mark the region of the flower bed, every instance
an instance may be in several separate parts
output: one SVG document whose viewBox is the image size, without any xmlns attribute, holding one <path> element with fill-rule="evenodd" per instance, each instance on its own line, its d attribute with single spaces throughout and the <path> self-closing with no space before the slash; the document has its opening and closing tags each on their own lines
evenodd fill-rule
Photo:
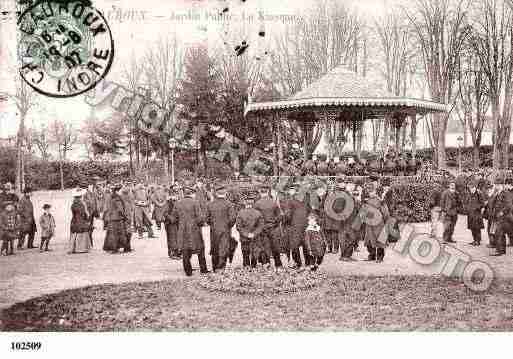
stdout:
<svg viewBox="0 0 513 359">
<path fill-rule="evenodd" d="M 239 268 L 225 271 L 224 273 L 215 273 L 207 276 L 203 276 L 197 279 L 197 284 L 201 287 L 210 291 L 228 292 L 240 294 L 253 294 L 261 295 L 285 293 L 293 293 L 312 289 L 320 285 L 327 279 L 327 274 L 320 272 L 313 272 L 308 269 L 301 271 L 285 269 L 278 271 L 259 267 L 252 269 L 247 269 Z"/>
</svg>

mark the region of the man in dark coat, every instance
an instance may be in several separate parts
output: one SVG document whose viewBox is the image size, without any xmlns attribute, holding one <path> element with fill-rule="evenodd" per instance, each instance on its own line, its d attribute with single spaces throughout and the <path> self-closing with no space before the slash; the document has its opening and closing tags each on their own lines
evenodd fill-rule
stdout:
<svg viewBox="0 0 513 359">
<path fill-rule="evenodd" d="M 106 231 L 106 235 L 103 247 L 103 250 L 114 254 L 118 253 L 119 249 L 123 248 L 125 252 L 131 252 L 131 246 L 127 232 L 127 228 L 129 224 L 129 215 L 124 201 L 120 194 L 122 188 L 122 184 L 115 184 L 112 189 L 112 194 L 103 214 L 103 220 Z"/>
<path fill-rule="evenodd" d="M 13 185 L 9 182 L 8 182 L 4 185 L 2 193 L 1 191 L 0 194 L 0 202 L 1 208 L 5 208 L 5 202 L 11 202 L 17 208 L 19 200 L 18 196 L 14 193 Z"/>
<path fill-rule="evenodd" d="M 367 186 L 366 190 L 369 196 L 362 205 L 360 213 L 362 219 L 365 223 L 365 242 L 368 252 L 368 260 L 373 261 L 382 262 L 385 255 L 385 249 L 387 245 L 388 235 L 385 239 L 385 244 L 379 239 L 383 231 L 386 230 L 386 225 L 389 218 L 389 212 L 387 207 L 380 199 L 377 194 L 377 189 L 374 184 L 370 183 L 365 186 Z"/>
<path fill-rule="evenodd" d="M 263 249 L 261 236 L 265 223 L 265 221 L 261 213 L 257 210 L 253 208 L 254 198 L 249 197 L 244 200 L 245 208 L 239 211 L 236 221 L 236 228 L 239 233 L 243 260 L 243 267 L 256 267 L 262 251 Z"/>
<path fill-rule="evenodd" d="M 461 207 L 461 202 L 459 193 L 456 192 L 456 183 L 453 181 L 451 181 L 447 189 L 442 193 L 440 201 L 441 212 L 444 229 L 443 237 L 444 243 L 456 243 L 452 238 L 454 231 L 455 226 L 458 218 L 458 211 Z"/>
<path fill-rule="evenodd" d="M 98 200 L 94 185 L 89 185 L 83 197 L 84 203 L 86 204 L 88 212 L 90 213 L 90 232 L 91 246 L 93 246 L 94 240 L 93 242 L 94 220 L 95 218 L 99 218 L 100 210 Z"/>
<path fill-rule="evenodd" d="M 213 201 L 207 203 L 206 207 L 207 213 L 207 222 L 210 227 L 210 253 L 212 261 L 212 269 L 213 271 L 225 269 L 228 257 L 230 253 L 231 230 L 235 223 L 236 219 L 236 213 L 234 207 L 226 198 L 226 189 L 223 187 L 218 187 Z"/>
<path fill-rule="evenodd" d="M 338 239 L 340 247 L 340 261 L 354 261 L 352 256 L 355 249 L 358 245 L 358 242 L 361 236 L 361 231 L 365 227 L 358 227 L 356 221 L 360 221 L 359 215 L 360 204 L 355 196 L 347 190 L 348 184 L 341 182 L 338 188 L 339 193 L 337 200 L 342 203 L 337 204 L 338 209 L 337 216 L 339 216 L 341 221 L 339 235 Z"/>
<path fill-rule="evenodd" d="M 325 237 L 327 243 L 328 253 L 338 253 L 339 245 L 339 233 L 341 230 L 341 220 L 337 214 L 340 213 L 344 210 L 344 203 L 336 189 L 332 187 L 328 192 L 322 209 L 321 224 Z M 345 185 L 342 181 L 339 186 L 345 188 Z"/>
<path fill-rule="evenodd" d="M 181 245 L 177 234 L 178 228 L 177 223 L 172 223 L 172 215 L 175 203 L 179 200 L 181 190 L 177 184 L 171 190 L 171 194 L 166 207 L 166 211 L 164 215 L 165 219 L 164 223 L 165 225 L 166 237 L 167 241 L 168 253 L 169 258 L 173 260 L 181 260 Z"/>
<path fill-rule="evenodd" d="M 22 249 L 24 244 L 25 239 L 28 235 L 27 248 L 30 249 L 36 248 L 34 245 L 34 241 L 35 233 L 37 232 L 35 219 L 34 214 L 34 209 L 33 204 L 31 198 L 31 192 L 32 192 L 30 188 L 26 188 L 24 191 L 24 195 L 18 203 L 18 209 L 20 232 L 20 236 L 18 242 L 17 249 Z"/>
<path fill-rule="evenodd" d="M 468 185 L 469 189 L 469 194 L 466 202 L 467 208 L 467 225 L 468 229 L 472 232 L 473 241 L 470 245 L 479 246 L 481 242 L 481 231 L 484 227 L 484 223 L 482 211 L 485 206 L 485 196 L 481 191 L 476 188 L 478 184 L 476 180 L 471 180 Z"/>
<path fill-rule="evenodd" d="M 504 185 L 504 179 L 497 181 L 497 193 L 491 210 L 492 212 L 493 220 L 496 225 L 495 235 L 496 253 L 492 254 L 497 256 L 506 255 L 506 234 L 511 238 L 513 237 L 513 194 L 505 190 Z"/>
<path fill-rule="evenodd" d="M 182 244 L 182 258 L 184 271 L 187 276 L 192 276 L 192 271 L 191 258 L 193 254 L 197 254 L 201 273 L 204 274 L 209 273 L 206 262 L 205 255 L 205 247 L 201 229 L 206 224 L 206 215 L 198 200 L 195 199 L 195 190 L 187 187 L 183 189 L 184 198 L 176 202 L 173 209 L 170 221 L 178 225 L 177 235 Z"/>
<path fill-rule="evenodd" d="M 494 223 L 493 209 L 496 197 L 498 192 L 497 187 L 495 185 L 488 189 L 488 198 L 484 209 L 483 216 L 487 221 L 487 230 L 489 241 L 488 248 L 495 248 L 496 244 L 495 237 L 495 229 L 496 225 Z"/>
<path fill-rule="evenodd" d="M 281 240 L 280 236 L 279 223 L 281 219 L 281 211 L 276 201 L 271 198 L 269 194 L 269 187 L 264 187 L 259 190 L 260 196 L 261 198 L 255 203 L 254 208 L 261 212 L 265 222 L 264 229 L 262 232 L 262 239 L 264 247 L 265 256 L 266 256 L 264 260 L 266 264 L 270 263 L 270 257 L 274 257 L 274 263 L 276 268 L 282 267 L 282 264 L 280 256 L 280 250 Z"/>
<path fill-rule="evenodd" d="M 302 262 L 300 252 L 300 248 L 303 247 L 303 253 L 305 257 L 305 262 L 309 262 L 307 260 L 308 255 L 304 246 L 304 237 L 307 224 L 307 218 L 308 212 L 306 204 L 302 201 L 298 200 L 297 195 L 297 185 L 291 185 L 288 189 L 288 198 L 282 202 L 282 209 L 284 213 L 285 234 L 288 238 L 288 245 L 292 258 L 295 263 L 295 268 L 299 268 L 302 266 Z"/>
</svg>

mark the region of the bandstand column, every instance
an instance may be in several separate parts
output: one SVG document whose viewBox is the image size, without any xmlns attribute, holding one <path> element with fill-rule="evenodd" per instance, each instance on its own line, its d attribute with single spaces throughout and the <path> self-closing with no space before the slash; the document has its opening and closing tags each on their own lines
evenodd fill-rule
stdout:
<svg viewBox="0 0 513 359">
<path fill-rule="evenodd" d="M 411 140 L 412 146 L 411 144 L 412 153 L 412 157 L 415 158 L 416 158 L 416 152 L 417 148 L 416 147 L 417 133 L 416 128 L 417 130 L 417 118 L 416 113 L 411 115 L 410 114 L 411 124 Z"/>
</svg>

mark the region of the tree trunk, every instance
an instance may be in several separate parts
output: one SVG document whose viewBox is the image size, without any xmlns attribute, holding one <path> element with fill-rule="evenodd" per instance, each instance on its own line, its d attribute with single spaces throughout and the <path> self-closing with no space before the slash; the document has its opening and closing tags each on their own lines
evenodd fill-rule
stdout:
<svg viewBox="0 0 513 359">
<path fill-rule="evenodd" d="M 477 143 L 473 145 L 473 166 L 475 170 L 479 169 L 480 165 L 480 144 L 477 144 Z"/>
<path fill-rule="evenodd" d="M 163 154 L 164 170 L 164 177 L 167 182 L 169 179 L 169 151 L 168 151 L 164 149 L 162 150 Z"/>
<path fill-rule="evenodd" d="M 410 135 L 412 155 L 413 158 L 416 158 L 417 144 L 417 120 L 416 115 L 412 115 L 411 118 L 411 130 Z"/>
<path fill-rule="evenodd" d="M 63 159 L 64 155 L 59 149 L 59 167 L 60 177 L 61 189 L 63 192 L 64 188 L 64 182 L 63 165 Z"/>
<path fill-rule="evenodd" d="M 23 189 L 24 176 L 23 161 L 23 149 L 22 149 L 25 130 L 25 114 L 21 112 L 20 117 L 20 122 L 16 142 L 17 156 L 16 165 L 16 169 L 15 188 L 18 193 L 21 193 Z"/>
<path fill-rule="evenodd" d="M 277 137 L 277 142 L 276 146 L 278 151 L 278 175 L 280 175 L 280 172 L 284 165 L 284 161 L 283 156 L 284 158 L 283 149 L 282 128 L 281 123 L 281 119 L 278 119 L 277 124 L 277 132 L 276 130 Z"/>
<path fill-rule="evenodd" d="M 493 169 L 500 169 L 501 165 L 500 147 L 500 141 L 501 135 L 499 131 L 500 125 L 500 121 L 499 106 L 498 99 L 492 99 L 492 116 L 494 125 L 493 148 Z"/>
</svg>

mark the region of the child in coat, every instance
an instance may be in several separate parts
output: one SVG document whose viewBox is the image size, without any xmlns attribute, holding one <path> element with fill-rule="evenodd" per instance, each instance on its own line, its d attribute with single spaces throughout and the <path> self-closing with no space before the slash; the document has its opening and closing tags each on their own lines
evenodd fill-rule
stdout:
<svg viewBox="0 0 513 359">
<path fill-rule="evenodd" d="M 326 243 L 321 233 L 321 229 L 319 224 L 319 218 L 315 213 L 311 213 L 308 217 L 308 223 L 305 234 L 305 245 L 307 252 L 310 257 L 311 269 L 312 271 L 316 271 L 318 267 L 322 262 L 326 249 Z"/>
<path fill-rule="evenodd" d="M 54 236 L 56 224 L 55 225 L 55 220 L 53 216 L 50 212 L 51 207 L 48 203 L 43 206 L 44 213 L 41 215 L 39 223 L 41 228 L 41 235 L 40 252 L 46 251 L 50 251 L 49 247 L 48 249 L 50 239 Z"/>
<path fill-rule="evenodd" d="M 19 220 L 17 212 L 15 207 L 12 202 L 6 202 L 5 207 L 0 214 L 0 239 L 2 243 L 0 254 L 5 253 L 5 255 L 14 255 L 13 246 L 13 242 L 20 236 L 19 229 Z"/>
<path fill-rule="evenodd" d="M 444 227 L 440 217 L 441 215 L 441 207 L 437 206 L 436 206 L 432 209 L 431 213 L 430 232 L 431 237 L 441 242 L 443 241 L 443 237 Z"/>
</svg>

